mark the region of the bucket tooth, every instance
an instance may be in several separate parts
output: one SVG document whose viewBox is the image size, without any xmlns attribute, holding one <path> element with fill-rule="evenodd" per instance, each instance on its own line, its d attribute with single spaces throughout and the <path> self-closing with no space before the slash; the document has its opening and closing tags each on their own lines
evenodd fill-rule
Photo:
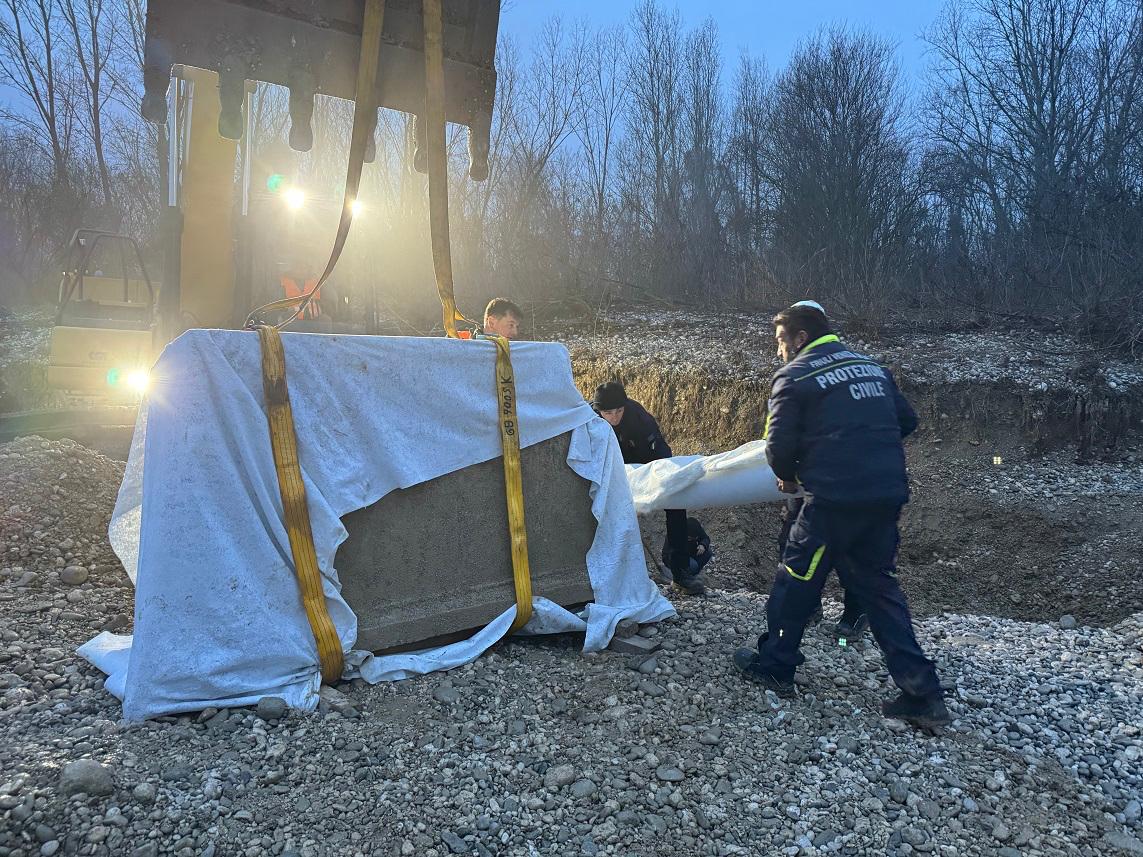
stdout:
<svg viewBox="0 0 1143 857">
<path fill-rule="evenodd" d="M 469 176 L 473 181 L 483 181 L 488 178 L 489 171 L 488 158 L 489 160 L 491 124 L 489 116 L 479 114 L 474 117 L 468 136 Z"/>
<path fill-rule="evenodd" d="M 170 83 L 170 67 L 166 68 L 145 68 L 144 73 L 144 96 L 141 103 L 141 114 L 146 121 L 156 124 L 165 124 L 167 120 L 167 94 Z"/>
<path fill-rule="evenodd" d="M 289 88 L 289 112 L 290 118 L 289 145 L 294 151 L 307 152 L 313 147 L 313 137 L 312 120 L 314 109 L 314 84 L 312 75 L 306 72 L 301 74 Z"/>
<path fill-rule="evenodd" d="M 414 141 L 413 167 L 418 173 L 426 174 L 428 169 L 427 162 L 426 129 L 426 124 L 420 113 L 414 117 L 413 125 Z"/>
<path fill-rule="evenodd" d="M 243 136 L 244 127 L 243 106 L 246 88 L 244 71 L 223 68 L 219 72 L 219 87 L 220 109 L 218 128 L 220 136 L 227 139 L 238 140 Z"/>
</svg>

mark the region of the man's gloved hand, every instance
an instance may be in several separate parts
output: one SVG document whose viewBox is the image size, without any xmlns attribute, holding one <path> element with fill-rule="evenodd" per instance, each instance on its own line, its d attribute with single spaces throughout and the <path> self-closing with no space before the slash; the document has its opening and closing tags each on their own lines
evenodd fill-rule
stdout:
<svg viewBox="0 0 1143 857">
<path fill-rule="evenodd" d="M 798 494 L 800 487 L 796 480 L 789 480 L 777 479 L 777 486 L 782 493 L 791 494 Z"/>
</svg>

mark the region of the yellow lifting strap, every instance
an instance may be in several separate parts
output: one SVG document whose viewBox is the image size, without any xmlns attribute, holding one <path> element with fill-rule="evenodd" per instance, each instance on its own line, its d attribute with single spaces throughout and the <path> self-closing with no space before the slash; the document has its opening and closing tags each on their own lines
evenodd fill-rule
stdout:
<svg viewBox="0 0 1143 857">
<path fill-rule="evenodd" d="M 341 644 L 326 606 L 321 574 L 316 556 L 304 485 L 301 474 L 294 423 L 287 385 L 284 352 L 279 332 L 275 327 L 264 325 L 259 328 L 264 392 L 271 443 L 288 536 L 304 608 L 317 645 L 323 683 L 331 684 L 341 678 L 344 662 Z"/>
<path fill-rule="evenodd" d="M 296 307 L 295 312 L 276 326 L 280 329 L 303 315 L 306 308 L 335 269 L 348 236 L 353 219 L 354 204 L 357 199 L 369 135 L 373 134 L 376 118 L 375 82 L 378 67 L 385 8 L 385 0 L 365 0 L 353 115 L 343 206 L 333 246 L 325 268 L 315 285 L 303 295 L 276 300 L 256 309 L 247 316 L 246 329 L 256 326 L 259 317 L 265 313 Z"/>
<path fill-rule="evenodd" d="M 468 321 L 458 310 L 455 303 L 449 232 L 447 162 L 445 131 L 442 11 L 442 0 L 423 0 L 424 45 L 426 77 L 425 139 L 427 150 L 431 242 L 438 293 L 441 302 L 446 336 L 457 338 L 456 323 Z M 517 603 L 517 615 L 508 633 L 514 633 L 528 622 L 532 614 L 532 590 L 523 502 L 515 387 L 508 340 L 498 336 L 492 338 L 497 348 L 496 377 L 499 400 L 499 412 L 514 583 Z"/>
<path fill-rule="evenodd" d="M 326 607 L 298 459 L 296 436 L 286 381 L 284 353 L 278 330 L 289 321 L 274 327 L 263 325 L 258 327 L 262 351 L 264 387 L 273 452 L 295 568 L 307 616 L 317 644 L 323 681 L 330 683 L 340 679 L 344 661 L 340 643 Z M 441 0 L 423 0 L 426 71 L 426 144 L 428 149 L 430 226 L 434 264 L 446 335 L 457 338 L 456 322 L 469 322 L 456 308 L 451 261 L 448 213 L 447 160 L 445 134 L 442 16 Z M 502 337 L 490 337 L 497 347 L 496 374 L 500 425 L 517 613 L 508 635 L 522 628 L 532 617 L 532 591 L 523 501 L 515 385 L 508 341 Z M 335 267 L 352 221 L 352 204 L 358 192 L 367 132 L 373 127 L 367 112 L 377 110 L 372 98 L 384 13 L 384 0 L 366 0 L 352 135 L 343 210 L 330 260 L 318 283 L 304 297 L 272 302 L 258 312 L 298 305 L 295 319 Z"/>
<path fill-rule="evenodd" d="M 426 98 L 424 121 L 429 185 L 429 210 L 431 245 L 438 293 L 442 306 L 444 329 L 449 338 L 457 338 L 456 323 L 467 321 L 458 310 L 455 303 L 449 228 L 446 132 L 444 94 L 442 7 L 441 0 L 424 0 L 423 9 Z"/>
<path fill-rule="evenodd" d="M 512 634 L 527 624 L 532 615 L 532 591 L 521 477 L 519 435 L 516 407 L 516 393 L 508 340 L 498 335 L 494 339 L 497 349 L 496 368 L 500 424 L 507 507 L 511 544 L 511 554 L 517 609 L 517 614 L 508 634 Z"/>
</svg>

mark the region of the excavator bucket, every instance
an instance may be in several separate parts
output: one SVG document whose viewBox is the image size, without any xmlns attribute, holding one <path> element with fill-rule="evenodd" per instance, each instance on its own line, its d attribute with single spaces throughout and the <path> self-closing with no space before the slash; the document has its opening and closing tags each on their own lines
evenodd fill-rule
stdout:
<svg viewBox="0 0 1143 857">
<path fill-rule="evenodd" d="M 365 0 L 149 0 L 147 7 L 142 114 L 148 121 L 160 123 L 166 120 L 166 94 L 173 65 L 181 64 L 218 72 L 221 107 L 218 133 L 229 139 L 239 139 L 244 131 L 242 111 L 246 79 L 281 85 L 289 89 L 290 145 L 297 151 L 309 151 L 313 137 L 311 125 L 314 98 L 318 93 L 354 101 Z M 445 120 L 469 127 L 470 176 L 479 180 L 486 176 L 496 77 L 494 60 L 499 18 L 499 0 L 443 0 Z M 374 96 L 374 104 L 418 116 L 418 144 L 422 144 L 426 97 L 423 12 L 421 0 L 386 0 Z"/>
</svg>

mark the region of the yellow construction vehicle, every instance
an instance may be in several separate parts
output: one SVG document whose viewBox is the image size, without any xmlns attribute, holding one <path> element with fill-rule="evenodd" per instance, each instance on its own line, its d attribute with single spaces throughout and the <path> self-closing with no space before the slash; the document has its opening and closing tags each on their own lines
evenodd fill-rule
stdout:
<svg viewBox="0 0 1143 857">
<path fill-rule="evenodd" d="M 147 372 L 152 360 L 157 284 L 151 281 L 137 242 L 128 236 L 91 229 L 77 229 L 69 243 L 66 263 L 59 288 L 57 314 L 52 332 L 47 377 L 48 385 L 77 394 L 115 399 L 128 399 L 141 395 L 146 389 Z"/>
</svg>

